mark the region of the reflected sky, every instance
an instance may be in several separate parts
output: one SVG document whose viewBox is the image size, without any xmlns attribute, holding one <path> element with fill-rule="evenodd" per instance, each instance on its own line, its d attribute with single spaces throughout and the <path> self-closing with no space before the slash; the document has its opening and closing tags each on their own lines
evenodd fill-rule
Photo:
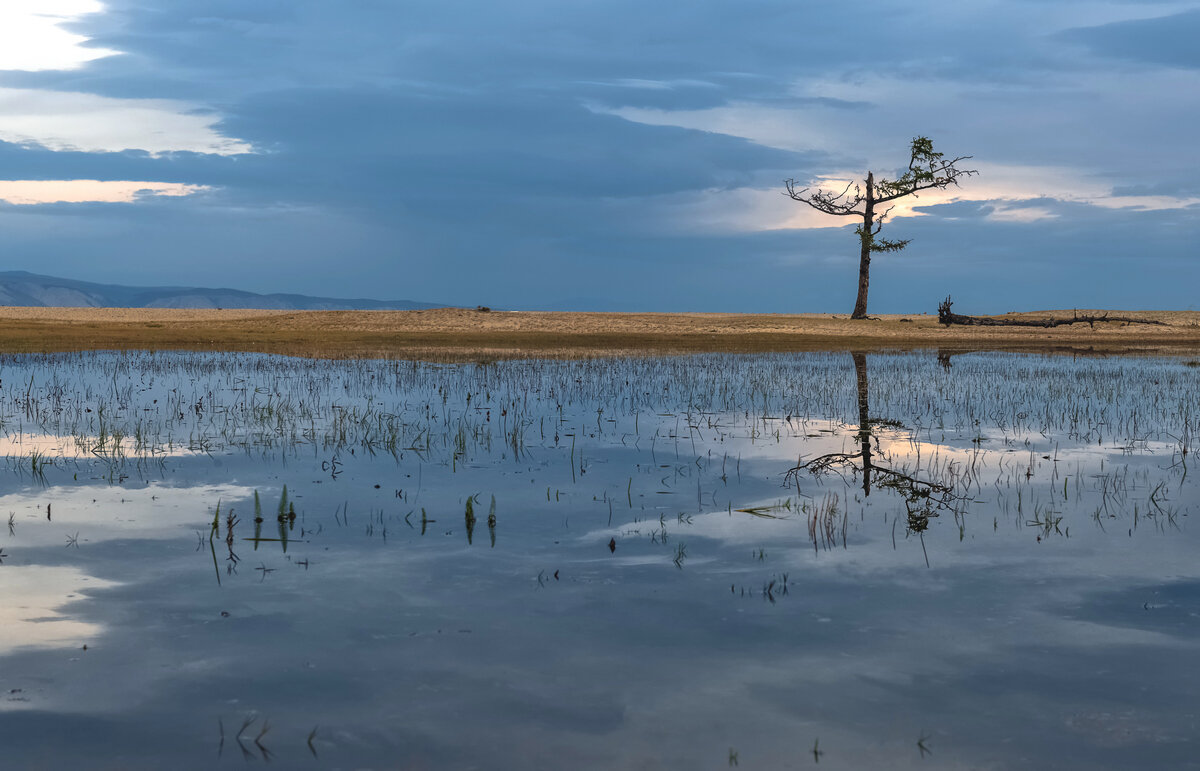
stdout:
<svg viewBox="0 0 1200 771">
<path fill-rule="evenodd" d="M 136 456 L 145 454 L 177 457 L 197 454 L 199 450 L 178 446 L 164 446 L 142 447 L 135 437 L 122 437 L 116 440 L 94 436 L 77 437 L 48 434 L 34 434 L 19 433 L 0 437 L 0 456 L 12 459 L 24 459 L 36 455 L 48 459 L 79 459 L 95 456 Z"/>
<path fill-rule="evenodd" d="M 439 365 L 157 353 L 5 358 L 0 378 L 28 385 L 29 397 L 6 395 L 3 418 L 10 437 L 101 435 L 140 435 L 144 443 L 204 448 L 147 463 L 135 456 L 56 458 L 35 476 L 14 456 L 4 473 L 0 619 L 0 737 L 17 766 L 68 765 L 113 756 L 115 767 L 226 767 L 269 758 L 285 767 L 727 767 L 779 768 L 814 762 L 831 768 L 1094 767 L 1185 766 L 1194 755 L 1198 576 L 1192 514 L 1200 495 L 1189 466 L 1200 372 L 1175 359 L 1092 359 L 984 354 L 955 357 L 948 371 L 930 354 L 864 356 L 861 370 L 848 354 Z M 862 482 L 861 457 L 819 476 L 787 471 L 822 454 L 856 454 L 866 440 L 874 465 L 954 487 L 956 497 L 915 530 L 900 489 Z"/>
<path fill-rule="evenodd" d="M 80 597 L 84 590 L 101 589 L 116 585 L 84 574 L 78 568 L 26 565 L 5 571 L 5 590 L 11 599 L 0 605 L 0 621 L 4 628 L 4 634 L 0 641 L 0 654 L 9 654 L 22 647 L 72 647 L 79 639 L 91 639 L 104 631 L 100 625 L 80 621 L 61 612 L 62 606 Z M 13 706 L 9 703 L 0 705 L 0 709 Z"/>
</svg>

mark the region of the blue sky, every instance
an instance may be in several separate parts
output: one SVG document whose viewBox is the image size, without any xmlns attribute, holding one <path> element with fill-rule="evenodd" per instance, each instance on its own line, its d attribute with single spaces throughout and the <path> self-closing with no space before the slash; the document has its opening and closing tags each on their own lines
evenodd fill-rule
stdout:
<svg viewBox="0 0 1200 771">
<path fill-rule="evenodd" d="M 894 213 L 882 235 L 913 240 L 907 250 L 874 259 L 870 308 L 874 312 L 930 312 L 949 293 L 962 313 L 1061 307 L 1200 308 L 1200 149 L 1200 2 L 1091 2 L 1087 0 L 876 2 L 867 14 L 854 5 L 772 0 L 655 4 L 617 0 L 6 0 L 0 14 L 0 225 L 6 268 L 140 285 L 192 285 L 529 309 L 850 312 L 856 287 L 857 245 L 849 222 L 812 213 L 782 195 L 784 178 L 826 183 L 904 166 L 910 138 L 924 134 L 949 155 L 971 155 L 980 174 L 946 195 L 926 195 Z"/>
</svg>

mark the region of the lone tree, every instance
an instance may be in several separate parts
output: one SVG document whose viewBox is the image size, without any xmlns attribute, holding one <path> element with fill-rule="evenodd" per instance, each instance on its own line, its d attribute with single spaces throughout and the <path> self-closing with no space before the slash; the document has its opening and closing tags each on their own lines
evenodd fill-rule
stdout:
<svg viewBox="0 0 1200 771">
<path fill-rule="evenodd" d="M 912 139 L 910 163 L 907 170 L 897 179 L 876 178 L 869 170 L 864 185 L 851 182 L 839 193 L 823 189 L 810 192 L 810 188 L 797 189 L 795 180 L 785 180 L 786 192 L 792 199 L 802 202 L 823 213 L 832 215 L 862 217 L 862 224 L 855 228 L 861 246 L 857 300 L 851 319 L 866 319 L 871 255 L 875 252 L 896 252 L 906 247 L 910 240 L 890 240 L 877 237 L 896 200 L 930 189 L 944 189 L 957 184 L 961 177 L 977 174 L 975 170 L 959 169 L 957 164 L 973 156 L 962 156 L 947 160 L 943 153 L 935 152 L 931 140 L 923 136 Z M 879 214 L 877 208 L 891 204 Z"/>
</svg>

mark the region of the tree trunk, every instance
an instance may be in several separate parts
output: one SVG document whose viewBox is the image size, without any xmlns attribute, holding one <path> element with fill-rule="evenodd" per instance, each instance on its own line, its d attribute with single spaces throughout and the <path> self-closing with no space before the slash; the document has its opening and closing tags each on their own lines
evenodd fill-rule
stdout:
<svg viewBox="0 0 1200 771">
<path fill-rule="evenodd" d="M 873 172 L 868 172 L 866 183 L 866 195 L 862 230 L 860 234 L 861 247 L 857 298 L 851 319 L 867 319 L 867 303 L 869 283 L 869 264 L 870 266 L 874 207 Z"/>
<path fill-rule="evenodd" d="M 852 359 L 855 367 L 859 414 L 859 428 L 858 435 L 861 447 L 864 495 L 869 496 L 871 489 L 871 474 L 872 466 L 871 439 L 869 408 L 869 387 L 868 374 L 865 353 L 852 353 Z"/>
</svg>

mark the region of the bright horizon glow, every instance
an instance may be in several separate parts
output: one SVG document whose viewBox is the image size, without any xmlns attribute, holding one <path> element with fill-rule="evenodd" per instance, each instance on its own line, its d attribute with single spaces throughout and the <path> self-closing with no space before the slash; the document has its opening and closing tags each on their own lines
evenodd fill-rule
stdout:
<svg viewBox="0 0 1200 771">
<path fill-rule="evenodd" d="M 67 31 L 62 25 L 75 21 L 85 15 L 104 11 L 104 5 L 96 0 L 6 0 L 0 8 L 0 70 L 35 71 L 76 69 L 91 61 L 120 53 L 114 50 L 86 47 L 88 38 Z"/>
<path fill-rule="evenodd" d="M 1078 171 L 1068 168 L 1045 166 L 1039 167 L 996 164 L 969 164 L 979 171 L 978 175 L 964 178 L 960 185 L 941 190 L 928 190 L 896 200 L 887 219 L 930 216 L 922 208 L 951 203 L 970 202 L 993 205 L 994 209 L 987 219 L 1008 222 L 1029 222 L 1057 216 L 1043 206 L 1022 207 L 1015 205 L 1023 202 L 1048 200 L 1089 205 L 1107 209 L 1127 209 L 1142 211 L 1181 209 L 1200 205 L 1200 198 L 1156 195 L 1134 196 L 1113 194 L 1111 187 Z M 809 211 L 794 215 L 772 229 L 803 229 L 817 227 L 837 227 L 857 221 L 854 217 L 843 218 L 822 214 L 801 203 L 785 200 Z M 813 188 L 840 191 L 852 182 L 863 183 L 849 171 L 813 180 Z M 824 224 L 816 224 L 809 212 L 824 220 Z M 828 222 L 840 219 L 844 222 Z"/>
<path fill-rule="evenodd" d="M 145 196 L 183 197 L 210 190 L 210 186 L 169 182 L 77 180 L 0 180 L 0 200 L 12 205 L 33 205 L 53 203 L 81 203 L 88 202 L 131 203 Z"/>
<path fill-rule="evenodd" d="M 895 201 L 885 220 L 891 222 L 904 218 L 931 216 L 923 208 L 952 203 L 975 203 L 992 207 L 984 219 L 999 223 L 1019 224 L 1059 218 L 1046 202 L 1082 204 L 1106 209 L 1140 211 L 1175 210 L 1200 206 L 1200 198 L 1153 195 L 1138 196 L 1116 195 L 1104 183 L 1077 170 L 1059 167 L 1038 167 L 995 164 L 971 164 L 980 174 L 965 179 L 959 186 L 943 190 L 930 190 Z M 782 183 L 776 188 L 738 188 L 730 190 L 711 190 L 699 195 L 678 196 L 673 204 L 671 221 L 682 231 L 696 228 L 695 222 L 703 223 L 702 232 L 737 233 L 853 227 L 861 224 L 861 217 L 827 215 L 786 196 Z M 855 177 L 853 172 L 845 170 L 811 180 L 811 188 L 841 191 L 850 183 L 862 184 L 862 177 Z"/>
</svg>

